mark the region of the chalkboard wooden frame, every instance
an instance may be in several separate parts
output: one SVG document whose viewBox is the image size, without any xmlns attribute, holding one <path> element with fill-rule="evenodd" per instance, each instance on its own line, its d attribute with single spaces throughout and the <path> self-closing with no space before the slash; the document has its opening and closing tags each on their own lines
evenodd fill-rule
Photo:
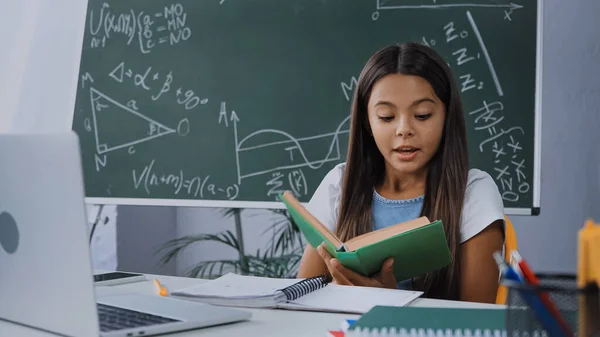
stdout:
<svg viewBox="0 0 600 337">
<path fill-rule="evenodd" d="M 542 132 L 541 128 L 542 112 L 542 58 L 543 48 L 542 44 L 543 36 L 543 1 L 539 0 L 537 4 L 536 60 L 535 79 L 535 101 L 534 154 L 532 188 L 532 207 L 505 207 L 505 213 L 509 215 L 538 215 L 540 211 L 541 167 L 541 136 Z M 164 206 L 201 207 L 263 208 L 284 208 L 283 204 L 276 201 L 248 201 L 226 200 L 194 199 L 156 198 L 86 197 L 86 203 L 93 204 L 141 205 Z M 75 117 L 75 113 L 73 111 L 73 121 Z"/>
</svg>

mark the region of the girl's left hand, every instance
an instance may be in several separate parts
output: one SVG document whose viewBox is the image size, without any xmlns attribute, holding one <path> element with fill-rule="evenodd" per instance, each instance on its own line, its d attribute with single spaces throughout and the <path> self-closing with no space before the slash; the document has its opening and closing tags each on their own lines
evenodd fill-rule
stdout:
<svg viewBox="0 0 600 337">
<path fill-rule="evenodd" d="M 367 286 L 372 287 L 389 288 L 396 289 L 396 280 L 393 271 L 393 259 L 389 258 L 385 260 L 380 271 L 372 277 L 367 277 L 359 274 L 343 266 L 337 259 L 333 259 L 324 247 L 324 243 L 318 246 L 317 250 L 319 254 L 324 261 L 333 279 L 333 283 L 341 285 Z"/>
</svg>

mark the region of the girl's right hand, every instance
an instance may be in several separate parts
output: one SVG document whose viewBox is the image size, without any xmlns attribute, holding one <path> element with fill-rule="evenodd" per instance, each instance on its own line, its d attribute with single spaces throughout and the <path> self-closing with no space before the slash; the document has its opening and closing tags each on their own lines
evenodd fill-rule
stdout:
<svg viewBox="0 0 600 337">
<path fill-rule="evenodd" d="M 393 259 L 389 258 L 385 260 L 380 271 L 372 277 L 367 277 L 359 274 L 343 266 L 337 259 L 333 259 L 324 247 L 323 243 L 316 249 L 325 263 L 333 280 L 333 283 L 341 285 L 347 285 L 364 286 L 386 288 L 396 289 L 396 279 L 393 273 Z"/>
</svg>

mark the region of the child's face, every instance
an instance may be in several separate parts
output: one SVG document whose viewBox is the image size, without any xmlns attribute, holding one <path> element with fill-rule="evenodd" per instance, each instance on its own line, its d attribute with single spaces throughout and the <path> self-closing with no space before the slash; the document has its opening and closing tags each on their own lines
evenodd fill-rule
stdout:
<svg viewBox="0 0 600 337">
<path fill-rule="evenodd" d="M 427 164 L 436 152 L 440 143 L 445 119 L 445 106 L 436 95 L 430 84 L 422 77 L 399 74 L 392 74 L 381 78 L 373 87 L 368 104 L 368 114 L 370 126 L 376 143 L 379 150 L 385 159 L 387 169 L 401 175 L 422 173 Z"/>
</svg>

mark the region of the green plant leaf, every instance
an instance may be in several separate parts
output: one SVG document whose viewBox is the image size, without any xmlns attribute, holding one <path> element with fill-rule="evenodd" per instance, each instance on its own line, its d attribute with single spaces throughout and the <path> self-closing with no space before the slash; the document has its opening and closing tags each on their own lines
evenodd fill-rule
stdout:
<svg viewBox="0 0 600 337">
<path fill-rule="evenodd" d="M 302 234 L 297 226 L 287 211 L 283 210 L 273 210 L 274 213 L 279 215 L 279 219 L 276 221 L 263 232 L 263 235 L 272 230 L 273 234 L 273 237 L 269 244 L 270 255 L 284 254 L 295 248 L 295 245 L 303 246 L 302 239 Z"/>
<path fill-rule="evenodd" d="M 302 256 L 304 248 L 303 237 L 298 227 L 289 214 L 286 209 L 268 209 L 272 216 L 268 218 L 271 224 L 261 235 L 270 235 L 264 250 L 258 249 L 255 254 L 246 254 L 243 250 L 242 238 L 238 238 L 233 232 L 227 230 L 217 234 L 205 234 L 189 236 L 171 240 L 162 245 L 157 253 L 164 254 L 161 259 L 161 264 L 166 264 L 175 258 L 184 250 L 195 244 L 200 244 L 208 241 L 217 242 L 233 249 L 239 254 L 239 260 L 225 260 L 200 261 L 186 272 L 187 276 L 213 279 L 226 273 L 231 272 L 255 276 L 283 278 L 294 277 Z M 225 208 L 220 212 L 226 217 L 231 217 L 241 213 L 244 209 L 236 208 Z M 253 216 L 258 214 L 249 213 Z"/>
<path fill-rule="evenodd" d="M 189 277 L 200 278 L 213 279 L 222 276 L 225 268 L 230 267 L 232 272 L 238 272 L 240 268 L 239 260 L 214 260 L 212 261 L 202 261 L 198 263 L 187 271 L 186 274 Z M 219 273 L 214 273 L 215 267 L 218 267 Z"/>
<path fill-rule="evenodd" d="M 240 208 L 224 208 L 220 211 L 223 216 L 227 218 L 232 217 L 237 213 L 240 213 L 244 210 Z"/>
<path fill-rule="evenodd" d="M 287 278 L 294 277 L 293 271 L 295 266 L 300 262 L 301 256 L 297 254 L 288 254 L 272 258 L 266 257 L 258 251 L 256 256 L 247 256 L 249 271 L 248 275 L 255 276 L 282 278 Z M 189 277 L 212 279 L 222 276 L 226 272 L 233 272 L 238 273 L 241 267 L 239 260 L 215 260 L 211 261 L 201 261 L 185 273 Z"/>
<path fill-rule="evenodd" d="M 228 230 L 217 234 L 204 234 L 184 237 L 171 240 L 168 241 L 160 247 L 156 254 L 160 254 L 161 252 L 165 252 L 165 255 L 161 258 L 160 263 L 164 265 L 175 258 L 185 249 L 194 244 L 207 241 L 219 242 L 226 245 L 239 252 L 239 244 L 237 239 L 231 231 Z"/>
</svg>

